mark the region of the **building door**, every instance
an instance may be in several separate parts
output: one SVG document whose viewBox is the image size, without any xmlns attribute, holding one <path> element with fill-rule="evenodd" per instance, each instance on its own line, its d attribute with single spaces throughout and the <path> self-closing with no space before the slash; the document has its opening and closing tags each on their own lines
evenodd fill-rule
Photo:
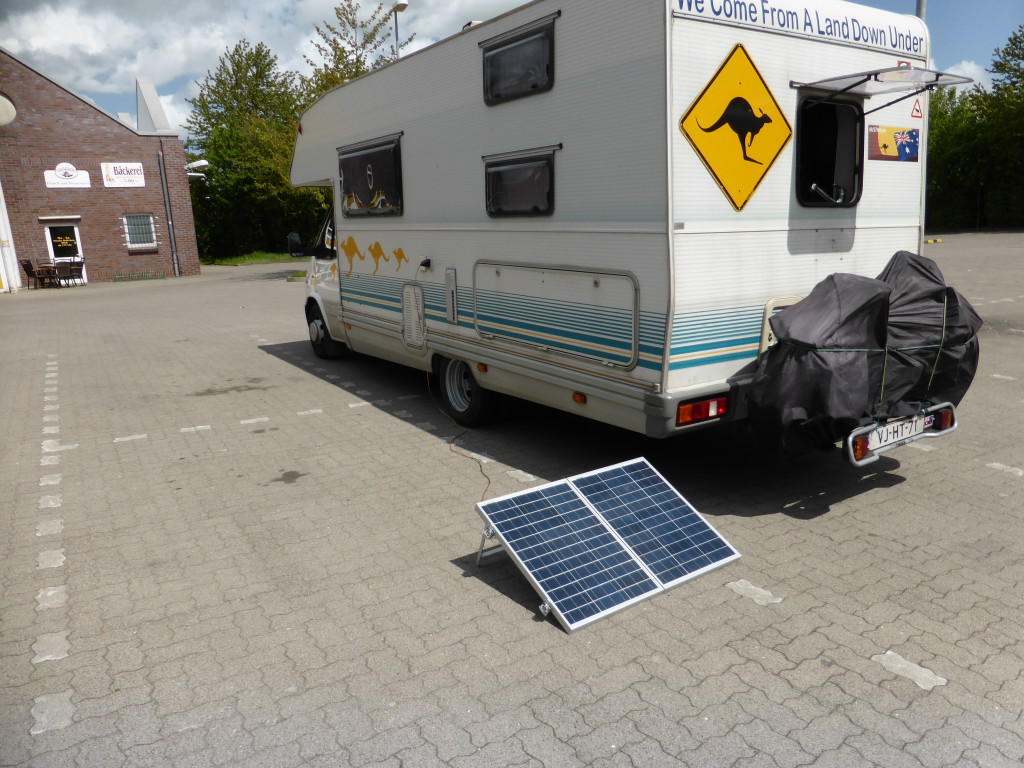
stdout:
<svg viewBox="0 0 1024 768">
<path fill-rule="evenodd" d="M 55 263 L 59 260 L 71 260 L 82 261 L 82 255 L 80 244 L 78 227 L 74 225 L 51 225 L 46 227 L 47 233 L 47 243 L 51 260 Z"/>
</svg>

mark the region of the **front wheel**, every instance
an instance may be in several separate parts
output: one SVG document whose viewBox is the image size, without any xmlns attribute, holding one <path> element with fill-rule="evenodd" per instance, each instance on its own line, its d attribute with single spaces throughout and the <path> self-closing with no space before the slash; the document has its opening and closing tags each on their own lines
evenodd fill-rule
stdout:
<svg viewBox="0 0 1024 768">
<path fill-rule="evenodd" d="M 444 359 L 441 363 L 438 373 L 442 406 L 445 412 L 459 425 L 473 427 L 484 425 L 492 418 L 497 402 L 497 394 L 481 387 L 476 381 L 468 364 L 464 361 Z"/>
<path fill-rule="evenodd" d="M 342 357 L 347 353 L 348 349 L 345 345 L 332 339 L 327 330 L 326 325 L 319 307 L 314 303 L 307 312 L 308 329 L 311 345 L 315 355 L 319 358 L 326 359 Z"/>
</svg>

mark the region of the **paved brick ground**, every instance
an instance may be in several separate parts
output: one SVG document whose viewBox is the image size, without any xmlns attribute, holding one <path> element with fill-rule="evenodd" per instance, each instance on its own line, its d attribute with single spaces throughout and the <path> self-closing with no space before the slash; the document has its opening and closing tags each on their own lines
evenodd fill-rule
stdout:
<svg viewBox="0 0 1024 768">
<path fill-rule="evenodd" d="M 813 456 L 779 468 L 764 462 L 744 435 L 712 434 L 659 443 L 522 404 L 491 428 L 460 435 L 432 404 L 423 375 L 370 359 L 320 362 L 310 353 L 300 312 L 303 285 L 284 282 L 282 266 L 207 269 L 202 278 L 28 292 L 0 297 L 0 372 L 5 408 L 0 445 L 0 764 L 23 766 L 778 766 L 1019 766 L 1024 760 L 1024 627 L 1022 622 L 1024 454 L 1016 426 L 1024 409 L 1024 255 L 1020 235 L 951 236 L 928 250 L 985 317 L 982 366 L 954 436 L 896 452 L 864 471 L 848 467 L 835 455 Z M 570 636 L 536 614 L 537 598 L 507 559 L 477 570 L 472 562 L 480 536 L 476 501 L 639 455 L 646 455 L 743 554 L 742 560 Z M 727 586 L 743 579 L 782 600 L 762 606 Z"/>
</svg>

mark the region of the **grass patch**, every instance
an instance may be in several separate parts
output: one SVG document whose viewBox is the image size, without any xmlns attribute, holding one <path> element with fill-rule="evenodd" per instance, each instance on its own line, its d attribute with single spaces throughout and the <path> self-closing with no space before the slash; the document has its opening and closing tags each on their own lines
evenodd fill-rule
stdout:
<svg viewBox="0 0 1024 768">
<path fill-rule="evenodd" d="M 214 259 L 203 262 L 205 263 L 219 265 L 237 265 L 263 263 L 288 262 L 294 262 L 299 260 L 286 253 L 274 253 L 258 251 L 240 256 L 220 259 Z"/>
</svg>

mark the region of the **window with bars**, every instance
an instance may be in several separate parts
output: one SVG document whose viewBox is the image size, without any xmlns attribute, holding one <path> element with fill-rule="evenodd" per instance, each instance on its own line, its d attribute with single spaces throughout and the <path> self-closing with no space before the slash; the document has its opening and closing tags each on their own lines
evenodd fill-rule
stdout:
<svg viewBox="0 0 1024 768">
<path fill-rule="evenodd" d="M 130 250 L 143 249 L 154 249 L 157 245 L 154 218 L 152 214 L 124 214 L 123 221 L 127 245 Z"/>
</svg>

